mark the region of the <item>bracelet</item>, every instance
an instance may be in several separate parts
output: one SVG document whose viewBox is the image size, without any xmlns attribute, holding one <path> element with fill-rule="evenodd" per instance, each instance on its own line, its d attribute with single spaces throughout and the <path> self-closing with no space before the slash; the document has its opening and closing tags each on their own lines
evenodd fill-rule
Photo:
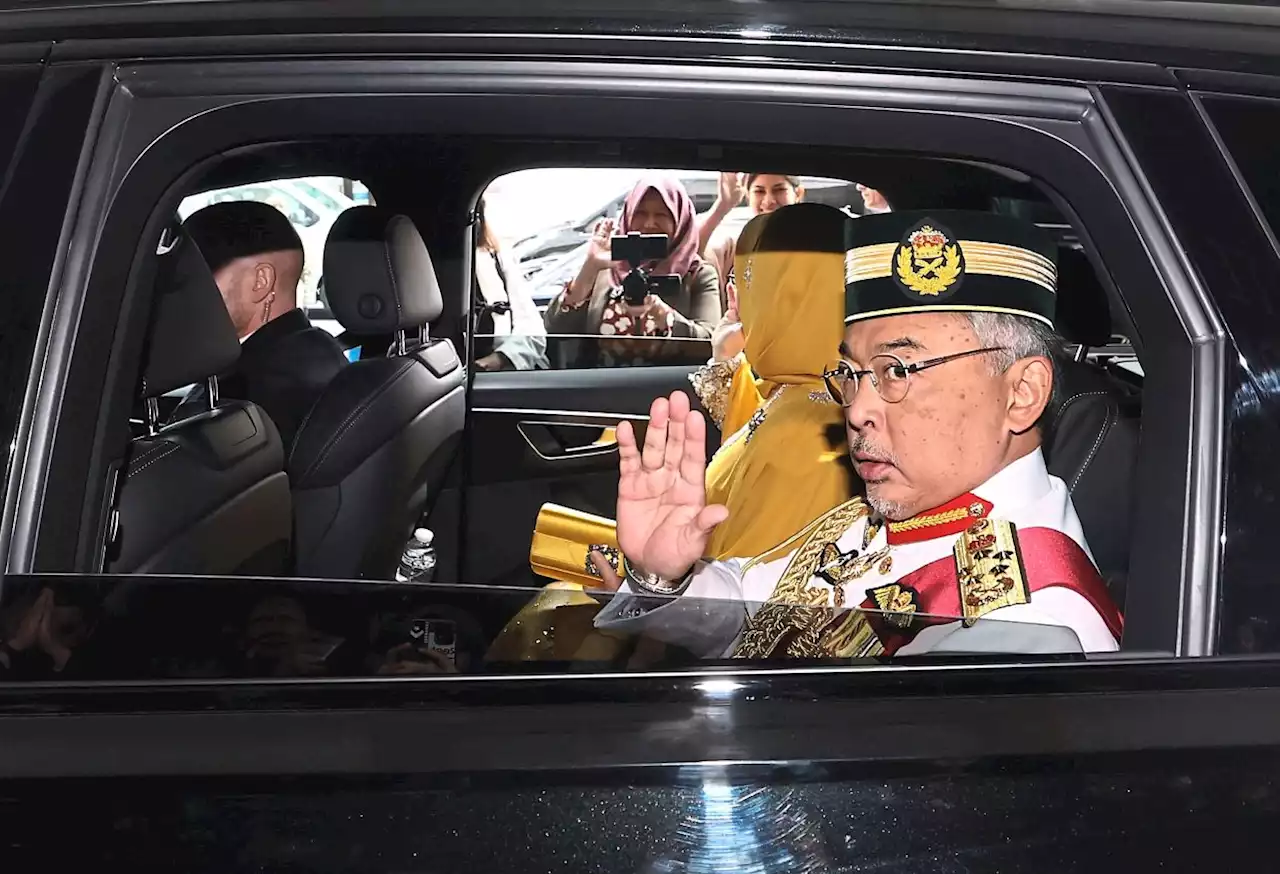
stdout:
<svg viewBox="0 0 1280 874">
<path fill-rule="evenodd" d="M 564 283 L 561 295 L 561 301 L 559 305 L 560 312 L 570 312 L 578 310 L 584 307 L 591 299 L 590 293 L 579 302 L 571 304 L 566 303 L 564 299 L 571 291 L 572 281 Z"/>
<path fill-rule="evenodd" d="M 645 574 L 636 569 L 629 559 L 624 558 L 623 562 L 626 580 L 632 587 L 649 594 L 669 597 L 681 595 L 690 585 L 693 575 L 691 571 L 678 580 L 669 580 L 656 574 Z"/>
</svg>

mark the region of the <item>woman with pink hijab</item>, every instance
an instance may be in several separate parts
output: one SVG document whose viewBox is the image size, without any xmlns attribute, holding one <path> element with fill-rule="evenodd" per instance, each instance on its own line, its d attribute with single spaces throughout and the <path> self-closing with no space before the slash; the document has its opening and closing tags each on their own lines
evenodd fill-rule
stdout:
<svg viewBox="0 0 1280 874">
<path fill-rule="evenodd" d="M 668 339 L 708 340 L 721 315 L 718 275 L 713 267 L 699 256 L 699 236 L 692 199 L 678 181 L 668 176 L 643 177 L 625 200 L 620 221 L 602 220 L 595 226 L 581 271 L 548 306 L 545 319 L 548 334 L 598 336 L 596 361 L 588 362 L 602 366 L 627 366 L 706 356 L 701 342 L 694 349 Z M 611 236 L 634 232 L 665 235 L 669 239 L 667 257 L 655 264 L 644 265 L 652 275 L 675 275 L 681 277 L 680 291 L 666 300 L 651 293 L 641 306 L 630 305 L 622 298 L 621 283 L 634 265 L 611 261 Z"/>
</svg>

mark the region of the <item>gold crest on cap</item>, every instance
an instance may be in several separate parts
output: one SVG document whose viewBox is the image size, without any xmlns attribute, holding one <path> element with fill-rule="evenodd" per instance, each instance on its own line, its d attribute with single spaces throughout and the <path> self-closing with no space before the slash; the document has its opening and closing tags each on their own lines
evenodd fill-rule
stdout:
<svg viewBox="0 0 1280 874">
<path fill-rule="evenodd" d="M 945 230 L 926 223 L 917 227 L 897 246 L 894 255 L 894 271 L 896 277 L 903 287 L 923 297 L 937 297 L 952 289 L 963 276 L 964 260 L 959 244 L 950 237 Z"/>
</svg>

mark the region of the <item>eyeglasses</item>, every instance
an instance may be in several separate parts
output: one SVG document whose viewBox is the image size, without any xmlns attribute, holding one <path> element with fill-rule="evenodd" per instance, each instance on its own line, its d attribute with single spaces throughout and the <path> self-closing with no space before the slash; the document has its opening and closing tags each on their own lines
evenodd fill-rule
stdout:
<svg viewBox="0 0 1280 874">
<path fill-rule="evenodd" d="M 870 369 L 856 370 L 845 361 L 841 361 L 825 372 L 823 376 L 828 392 L 835 401 L 845 408 L 851 405 L 863 376 L 869 376 L 873 387 L 886 403 L 898 403 L 904 399 L 909 389 L 912 374 L 967 357 L 991 352 L 1004 351 L 1003 347 L 984 347 L 910 363 L 905 362 L 894 354 L 879 354 L 870 360 Z"/>
</svg>

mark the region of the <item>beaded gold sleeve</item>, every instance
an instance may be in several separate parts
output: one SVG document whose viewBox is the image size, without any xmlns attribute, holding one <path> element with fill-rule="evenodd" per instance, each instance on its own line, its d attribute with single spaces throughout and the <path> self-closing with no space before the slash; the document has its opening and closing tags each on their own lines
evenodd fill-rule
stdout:
<svg viewBox="0 0 1280 874">
<path fill-rule="evenodd" d="M 744 355 L 740 353 L 733 358 L 723 361 L 709 361 L 690 374 L 689 379 L 695 391 L 717 428 L 721 428 L 726 416 L 730 390 L 734 374 L 745 360 Z"/>
</svg>

